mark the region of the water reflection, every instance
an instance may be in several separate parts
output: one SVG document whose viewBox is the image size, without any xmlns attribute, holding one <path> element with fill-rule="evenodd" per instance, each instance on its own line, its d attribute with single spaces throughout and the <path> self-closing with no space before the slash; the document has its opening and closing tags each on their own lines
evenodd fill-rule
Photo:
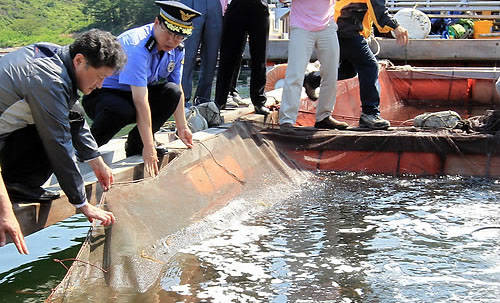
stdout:
<svg viewBox="0 0 500 303">
<path fill-rule="evenodd" d="M 356 174 L 323 173 L 302 193 L 251 220 L 245 220 L 238 226 L 233 226 L 221 235 L 186 249 L 174 259 L 162 281 L 161 302 L 431 302 L 497 302 L 500 295 L 500 230 L 488 229 L 472 233 L 477 227 L 500 224 L 500 215 L 497 202 L 500 194 L 498 181 L 485 179 L 454 177 L 426 178 L 371 176 Z"/>
<path fill-rule="evenodd" d="M 27 242 L 31 255 L 20 255 L 13 244 L 3 247 L 1 251 L 0 272 L 0 302 L 12 303 L 15 302 L 41 302 L 50 295 L 52 290 L 60 281 L 66 273 L 66 269 L 62 266 L 53 260 L 58 259 L 74 258 L 77 254 L 81 244 L 85 238 L 90 224 L 84 215 L 76 215 L 26 237 Z M 71 262 L 67 262 L 66 265 L 71 265 Z"/>
</svg>

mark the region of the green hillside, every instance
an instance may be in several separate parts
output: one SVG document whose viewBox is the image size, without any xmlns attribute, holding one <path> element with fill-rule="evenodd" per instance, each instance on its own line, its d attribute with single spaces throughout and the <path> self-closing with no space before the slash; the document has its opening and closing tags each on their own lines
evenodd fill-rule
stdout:
<svg viewBox="0 0 500 303">
<path fill-rule="evenodd" d="M 0 0 L 0 47 L 9 47 L 26 45 L 34 42 L 45 41 L 63 44 L 71 42 L 73 34 L 94 27 L 110 31 L 117 34 L 128 28 L 150 22 L 157 12 L 157 7 L 153 6 L 154 0 Z"/>
<path fill-rule="evenodd" d="M 84 5 L 84 0 L 0 0 L 0 47 L 7 47 L 24 45 L 39 41 L 48 41 L 61 44 L 67 43 L 71 41 L 71 34 L 85 28 L 93 22 L 93 18 L 83 13 Z"/>
</svg>

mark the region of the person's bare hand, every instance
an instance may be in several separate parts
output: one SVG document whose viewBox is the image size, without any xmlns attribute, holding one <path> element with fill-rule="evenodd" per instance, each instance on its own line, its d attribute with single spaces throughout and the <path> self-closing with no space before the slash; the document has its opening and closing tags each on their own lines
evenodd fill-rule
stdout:
<svg viewBox="0 0 500 303">
<path fill-rule="evenodd" d="M 148 147 L 144 146 L 142 154 L 143 155 L 144 165 L 144 169 L 149 175 L 153 177 L 157 176 L 159 171 L 158 166 L 158 165 L 159 160 L 158 159 L 156 150 L 154 146 Z"/>
<path fill-rule="evenodd" d="M 97 157 L 89 162 L 89 163 L 93 170 L 99 182 L 105 191 L 109 190 L 114 180 L 112 172 L 108 165 L 106 165 L 102 158 L 103 157 Z"/>
<path fill-rule="evenodd" d="M 87 217 L 90 222 L 92 222 L 95 220 L 100 220 L 103 226 L 107 226 L 113 224 L 116 220 L 112 212 L 106 211 L 87 203 L 87 204 L 79 208 L 83 214 Z"/>
<path fill-rule="evenodd" d="M 407 45 L 408 43 L 408 32 L 404 27 L 400 26 L 397 27 L 397 28 L 393 30 L 393 32 L 396 38 L 397 43 L 402 46 Z"/>
<path fill-rule="evenodd" d="M 15 245 L 17 249 L 20 254 L 28 254 L 29 252 L 26 245 L 22 231 L 12 209 L 6 209 L 0 213 L 0 247 L 3 247 L 6 243 L 6 236 L 9 235 Z"/>
<path fill-rule="evenodd" d="M 184 127 L 182 128 L 178 128 L 177 131 L 179 139 L 189 148 L 192 148 L 193 146 L 192 134 L 189 128 L 188 127 Z"/>
</svg>

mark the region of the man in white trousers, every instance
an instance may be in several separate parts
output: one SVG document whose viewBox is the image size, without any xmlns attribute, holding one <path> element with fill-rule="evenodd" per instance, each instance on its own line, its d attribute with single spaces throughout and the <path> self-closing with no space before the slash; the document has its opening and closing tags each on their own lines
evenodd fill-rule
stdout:
<svg viewBox="0 0 500 303">
<path fill-rule="evenodd" d="M 303 85 L 305 70 L 314 49 L 321 64 L 320 70 L 321 78 L 319 97 L 316 112 L 315 128 L 332 129 L 344 129 L 348 127 L 347 123 L 338 121 L 331 117 L 335 103 L 337 78 L 340 50 L 337 35 L 337 26 L 334 20 L 334 0 L 292 0 L 290 19 L 290 37 L 288 51 L 288 63 L 282 97 L 279 117 L 280 129 L 285 132 L 290 131 L 295 123 L 299 110 L 301 90 Z"/>
</svg>

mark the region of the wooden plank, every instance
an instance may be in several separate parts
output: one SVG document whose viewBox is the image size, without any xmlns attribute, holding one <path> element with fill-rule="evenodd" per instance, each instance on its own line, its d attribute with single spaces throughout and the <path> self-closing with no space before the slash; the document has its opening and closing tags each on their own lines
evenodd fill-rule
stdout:
<svg viewBox="0 0 500 303">
<path fill-rule="evenodd" d="M 13 203 L 13 208 L 24 235 L 26 236 L 63 220 L 77 213 L 75 208 L 69 202 L 66 196 L 61 192 L 61 197 L 49 203 Z M 138 156 L 134 156 L 113 164 L 112 166 L 115 182 L 129 181 L 143 178 L 144 174 L 143 167 L 142 158 Z M 102 195 L 101 187 L 97 185 L 95 181 L 87 183 L 85 187 L 89 203 L 95 205 L 100 199 Z M 160 165 L 164 165 L 172 159 L 170 155 L 163 158 Z"/>
</svg>

